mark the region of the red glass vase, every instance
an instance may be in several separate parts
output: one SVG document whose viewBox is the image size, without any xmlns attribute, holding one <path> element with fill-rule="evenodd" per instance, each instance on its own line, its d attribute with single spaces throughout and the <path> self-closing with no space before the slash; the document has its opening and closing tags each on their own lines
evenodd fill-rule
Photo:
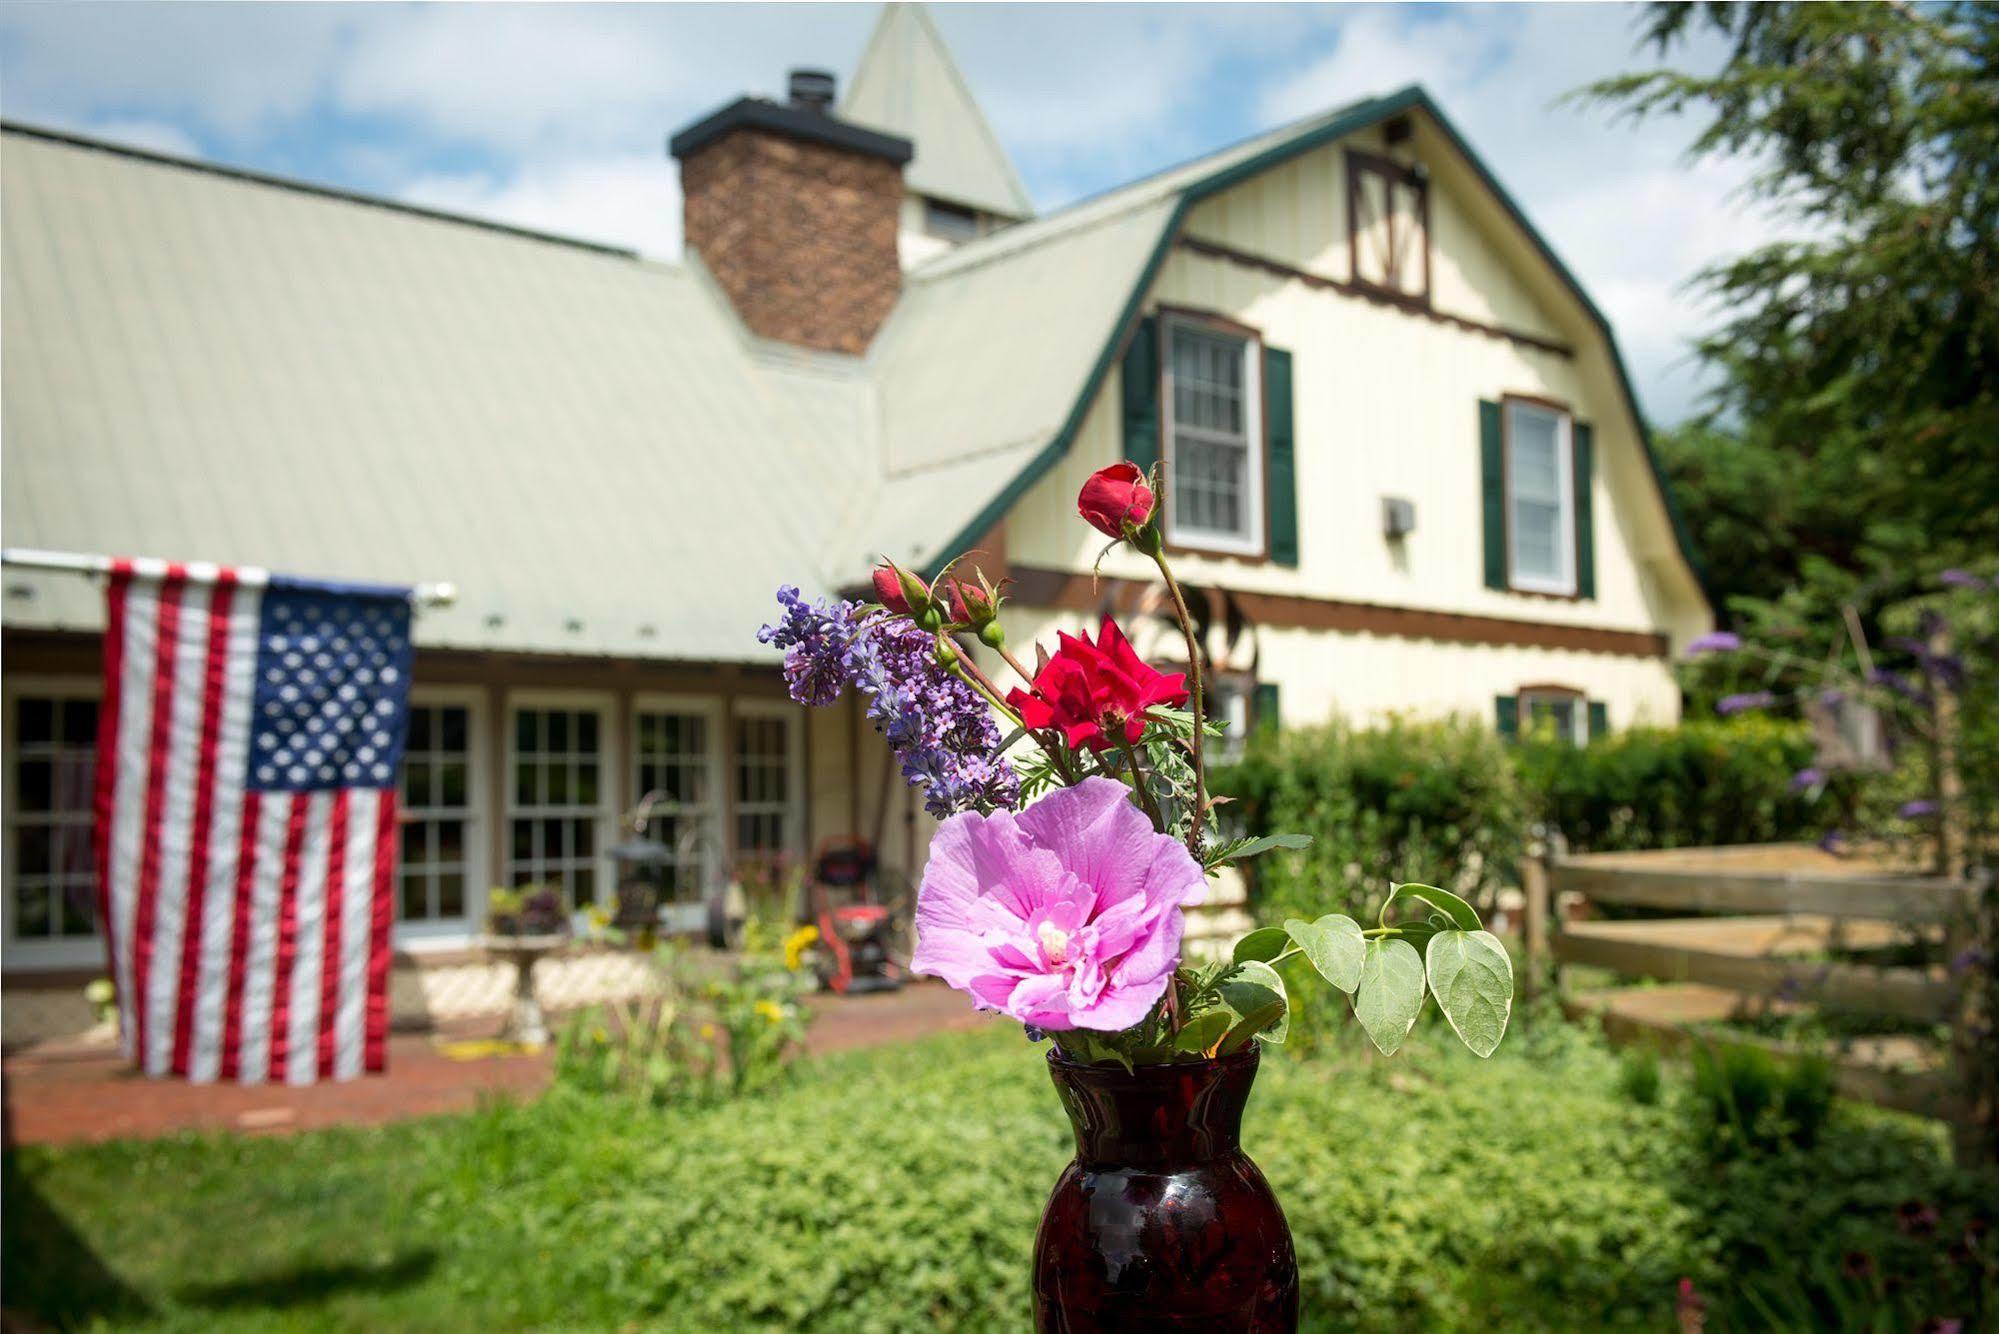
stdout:
<svg viewBox="0 0 1999 1334">
<path fill-rule="evenodd" d="M 1080 1334 L 1097 1331 L 1221 1331 L 1290 1334 L 1298 1325 L 1298 1279 L 1292 1239 L 1282 1211 L 1261 1171 L 1239 1148 L 1240 1121 L 1259 1063 L 1255 1045 L 1220 1060 L 1137 1068 L 1076 1064 L 1051 1051 L 1049 1069 L 1074 1129 L 1078 1153 L 1057 1182 L 1046 1207 L 1035 1243 L 1034 1284 L 1037 1329 L 1047 1334 Z"/>
</svg>

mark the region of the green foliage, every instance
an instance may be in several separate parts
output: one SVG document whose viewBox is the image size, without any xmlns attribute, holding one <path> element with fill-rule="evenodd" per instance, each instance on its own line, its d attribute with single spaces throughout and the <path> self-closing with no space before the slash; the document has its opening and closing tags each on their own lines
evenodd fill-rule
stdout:
<svg viewBox="0 0 1999 1334">
<path fill-rule="evenodd" d="M 1752 162 L 1755 192 L 1795 225 L 1794 235 L 1709 269 L 1702 285 L 1728 317 L 1697 346 L 1722 376 L 1715 408 L 1745 426 L 1738 442 L 1685 436 L 1668 452 L 1695 502 L 1696 526 L 1720 554 L 1721 592 L 1767 597 L 1800 579 L 1810 555 L 1852 573 L 1884 560 L 1916 575 L 1999 550 L 1999 478 L 1990 443 L 1999 435 L 1999 7 L 1979 3 L 1652 5 L 1649 35 L 1663 54 L 1682 48 L 1698 34 L 1720 37 L 1728 52 L 1719 66 L 1697 74 L 1664 68 L 1603 80 L 1585 95 L 1635 116 L 1691 114 L 1702 127 L 1693 151 Z M 1753 532 L 1759 521 L 1776 530 L 1765 544 Z"/>
<path fill-rule="evenodd" d="M 1534 818 L 1559 828 L 1575 850 L 1616 851 L 1815 839 L 1827 829 L 1843 826 L 1855 783 L 1839 775 L 1823 791 L 1792 790 L 1792 777 L 1815 762 L 1810 728 L 1801 722 L 1750 714 L 1731 719 L 1693 719 L 1676 728 L 1636 727 L 1614 732 L 1578 749 L 1549 736 L 1523 736 L 1514 757 Z"/>
<path fill-rule="evenodd" d="M 1243 762 L 1215 779 L 1214 788 L 1235 795 L 1250 834 L 1295 830 L 1314 839 L 1305 851 L 1275 851 L 1254 863 L 1258 915 L 1270 921 L 1293 915 L 1309 921 L 1330 909 L 1361 920 L 1374 915 L 1396 882 L 1438 880 L 1481 906 L 1511 875 L 1527 822 L 1525 801 L 1507 759 L 1507 750 L 1489 727 L 1469 719 L 1425 723 L 1396 718 L 1382 728 L 1362 730 L 1343 725 L 1267 732 L 1254 739 Z"/>
<path fill-rule="evenodd" d="M 655 1107 L 678 1101 L 714 1101 L 763 1092 L 775 1085 L 804 1041 L 812 1013 L 801 1001 L 811 979 L 796 967 L 796 952 L 777 949 L 770 929 L 753 918 L 746 926 L 744 952 L 725 962 L 671 943 L 654 952 L 655 994 L 595 1007 L 573 1016 L 557 1038 L 556 1081 L 581 1092 L 617 1096 Z"/>
<path fill-rule="evenodd" d="M 1721 1160 L 1740 1155 L 1768 1154 L 1791 1148 L 1808 1148 L 1816 1143 L 1830 1113 L 1834 1092 L 1834 1075 L 1830 1061 L 1819 1055 L 1782 1056 L 1757 1047 L 1728 1042 L 1694 1048 L 1694 1076 L 1689 1112 L 1693 1138 L 1710 1159 Z"/>
<path fill-rule="evenodd" d="M 7 1307 L 51 1325 L 169 1328 L 810 1329 L 832 1333 L 1019 1330 L 1028 1323 L 1026 1272 L 1037 1216 L 1074 1143 L 1032 1048 L 994 1029 L 811 1061 L 746 1115 L 741 1104 L 640 1107 L 558 1087 L 533 1106 L 495 1105 L 473 1114 L 280 1138 L 217 1136 L 11 1153 L 6 1160 Z M 1670 1107 L 1635 1106 L 1617 1091 L 1618 1057 L 1577 1029 L 1544 1024 L 1483 1062 L 1421 1025 L 1397 1058 L 1266 1059 L 1244 1123 L 1245 1147 L 1274 1184 L 1297 1240 L 1307 1330 L 1669 1328 L 1678 1278 L 1693 1276 L 1723 1328 L 1761 1325 L 1744 1292 L 1786 1281 L 1802 1289 L 1850 1249 L 1874 1253 L 1890 1273 L 1898 1201 L 1922 1197 L 1956 1230 L 1999 1196 L 1999 1178 L 1953 1169 L 1933 1127 L 1841 1106 L 1811 1149 L 1707 1163 Z"/>
<path fill-rule="evenodd" d="M 1618 1087 L 1621 1093 L 1634 1104 L 1649 1107 L 1657 1105 L 1660 1099 L 1662 1084 L 1662 1069 L 1658 1053 L 1650 1047 L 1636 1046 L 1627 1049 L 1621 1054 L 1618 1073 Z"/>
</svg>

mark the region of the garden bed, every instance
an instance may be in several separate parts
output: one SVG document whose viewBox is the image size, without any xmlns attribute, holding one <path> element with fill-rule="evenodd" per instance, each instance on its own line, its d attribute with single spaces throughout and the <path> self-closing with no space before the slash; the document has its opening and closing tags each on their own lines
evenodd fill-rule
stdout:
<svg viewBox="0 0 1999 1334">
<path fill-rule="evenodd" d="M 17 1153 L 7 1159 L 5 1292 L 8 1308 L 47 1322 L 189 1328 L 615 1327 L 1017 1330 L 1026 1322 L 1026 1259 L 1040 1205 L 1071 1147 L 1040 1057 L 1009 1024 L 806 1063 L 780 1092 L 747 1102 L 652 1112 L 558 1088 L 538 1103 L 371 1130 L 321 1132 L 280 1140 L 211 1137 Z M 1740 1273 L 1799 1284 L 1848 1249 L 1898 1246 L 1893 1203 L 1918 1195 L 1947 1207 L 1999 1195 L 1999 1183 L 1952 1172 L 1935 1126 L 1845 1107 L 1812 1151 L 1711 1167 L 1691 1147 L 1675 1074 L 1656 1104 L 1625 1096 L 1617 1056 L 1572 1028 L 1541 1023 L 1480 1062 L 1427 1021 L 1393 1063 L 1371 1059 L 1346 1039 L 1310 1058 L 1275 1049 L 1250 1103 L 1245 1140 L 1281 1195 L 1297 1238 L 1308 1328 L 1667 1327 L 1683 1274 L 1722 1307 Z"/>
</svg>

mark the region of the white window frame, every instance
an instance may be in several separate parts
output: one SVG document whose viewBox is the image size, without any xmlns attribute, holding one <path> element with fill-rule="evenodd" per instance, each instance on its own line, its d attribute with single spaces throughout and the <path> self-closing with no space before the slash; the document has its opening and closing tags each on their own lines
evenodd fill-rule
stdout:
<svg viewBox="0 0 1999 1334">
<path fill-rule="evenodd" d="M 0 898 L 0 965 L 10 969 L 36 970 L 107 966 L 102 928 L 87 936 L 22 940 L 16 938 L 13 881 L 18 862 L 15 854 L 16 798 L 14 775 L 17 753 L 15 714 L 19 698 L 90 699 L 101 706 L 102 682 L 98 677 L 78 675 L 9 675 L 0 690 L 0 733 L 5 735 L 0 751 L 0 831 L 4 833 L 5 886 Z"/>
<path fill-rule="evenodd" d="M 1190 550 L 1262 557 L 1266 554 L 1265 475 L 1267 457 L 1262 380 L 1262 338 L 1250 330 L 1223 326 L 1195 316 L 1167 312 L 1160 319 L 1162 446 L 1165 462 L 1166 539 L 1174 545 Z M 1179 520 L 1175 498 L 1177 490 L 1174 473 L 1180 428 L 1174 420 L 1173 349 L 1176 336 L 1180 330 L 1239 343 L 1243 355 L 1244 443 L 1247 455 L 1243 501 L 1248 530 L 1239 534 L 1192 527 Z"/>
<path fill-rule="evenodd" d="M 419 947 L 461 942 L 479 929 L 484 920 L 490 876 L 488 862 L 494 836 L 490 806 L 491 769 L 488 691 L 476 686 L 423 686 L 411 685 L 410 707 L 462 707 L 467 709 L 468 792 L 465 806 L 466 840 L 463 861 L 465 881 L 463 916 L 409 922 L 400 916 L 403 867 L 398 844 L 395 923 L 392 938 L 395 945 Z M 407 822 L 407 811 L 399 807 L 398 828 Z M 399 794 L 402 776 L 399 765 L 397 780 Z"/>
<path fill-rule="evenodd" d="M 1590 739 L 1589 700 L 1582 693 L 1543 687 L 1525 687 L 1517 693 L 1517 727 L 1522 733 L 1530 730 L 1534 724 L 1533 705 L 1542 702 L 1566 705 L 1570 710 L 1571 741 L 1578 748 L 1586 746 Z"/>
<path fill-rule="evenodd" d="M 705 765 L 710 802 L 705 807 L 657 806 L 655 810 L 698 811 L 705 817 L 710 833 L 705 846 L 697 849 L 704 895 L 725 882 L 729 836 L 730 803 L 728 797 L 729 767 L 734 745 L 733 730 L 719 697 L 639 691 L 633 695 L 627 744 L 629 781 L 634 805 L 645 797 L 646 789 L 641 783 L 640 715 L 667 713 L 701 717 L 707 724 L 711 741 Z M 657 837 L 649 828 L 648 837 Z"/>
<path fill-rule="evenodd" d="M 1510 396 L 1503 401 L 1504 421 L 1507 555 L 1509 583 L 1513 589 L 1563 596 L 1577 595 L 1576 518 L 1573 453 L 1573 413 L 1548 403 Z M 1556 549 L 1561 559 L 1561 572 L 1555 577 L 1523 573 L 1518 566 L 1519 526 L 1515 481 L 1517 460 L 1515 414 L 1524 411 L 1544 414 L 1556 419 L 1555 465 L 1559 507 L 1557 518 Z"/>
<path fill-rule="evenodd" d="M 783 810 L 787 834 L 780 852 L 801 859 L 805 853 L 806 817 L 804 748 L 806 716 L 801 708 L 787 699 L 738 698 L 733 702 L 728 721 L 726 778 L 729 783 L 726 810 L 728 824 L 725 834 L 733 860 L 739 862 L 749 851 L 738 844 L 736 826 L 743 809 L 736 790 L 741 755 L 735 734 L 737 721 L 746 718 L 776 719 L 787 724 L 786 763 L 788 797 Z"/>
<path fill-rule="evenodd" d="M 512 823 L 516 818 L 594 818 L 594 851 L 593 903 L 609 908 L 615 905 L 614 867 L 607 853 L 615 841 L 618 810 L 617 790 L 622 778 L 623 753 L 617 726 L 617 696 L 607 691 L 535 689 L 507 691 L 503 703 L 505 744 L 504 795 L 500 844 L 502 855 L 500 883 L 511 887 L 514 882 Z M 594 814 L 577 807 L 547 808 L 520 807 L 517 800 L 515 783 L 518 754 L 517 710 L 550 708 L 594 712 L 598 715 L 599 755 L 599 802 Z"/>
</svg>

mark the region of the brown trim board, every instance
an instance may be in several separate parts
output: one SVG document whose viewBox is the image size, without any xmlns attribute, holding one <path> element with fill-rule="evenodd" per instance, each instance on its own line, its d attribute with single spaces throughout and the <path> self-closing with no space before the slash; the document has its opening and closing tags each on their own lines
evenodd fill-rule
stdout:
<svg viewBox="0 0 1999 1334">
<path fill-rule="evenodd" d="M 1248 617 L 1263 626 L 1348 632 L 1484 646 L 1515 646 L 1663 659 L 1669 655 L 1669 640 L 1665 634 L 1570 625 L 1292 595 L 1230 590 L 1230 596 Z M 1106 579 L 1098 582 L 1089 574 L 1015 565 L 1010 598 L 1019 605 L 1089 612 L 1115 603 L 1121 581 Z"/>
<path fill-rule="evenodd" d="M 1181 248 L 1195 254 L 1239 264 L 1282 278 L 1299 281 L 1307 286 L 1369 301 L 1458 329 L 1500 339 L 1565 358 L 1574 358 L 1575 350 L 1569 345 L 1501 326 L 1482 323 L 1440 311 L 1414 298 L 1396 295 L 1370 285 L 1342 281 L 1291 266 L 1273 259 L 1183 234 L 1175 243 Z"/>
</svg>

